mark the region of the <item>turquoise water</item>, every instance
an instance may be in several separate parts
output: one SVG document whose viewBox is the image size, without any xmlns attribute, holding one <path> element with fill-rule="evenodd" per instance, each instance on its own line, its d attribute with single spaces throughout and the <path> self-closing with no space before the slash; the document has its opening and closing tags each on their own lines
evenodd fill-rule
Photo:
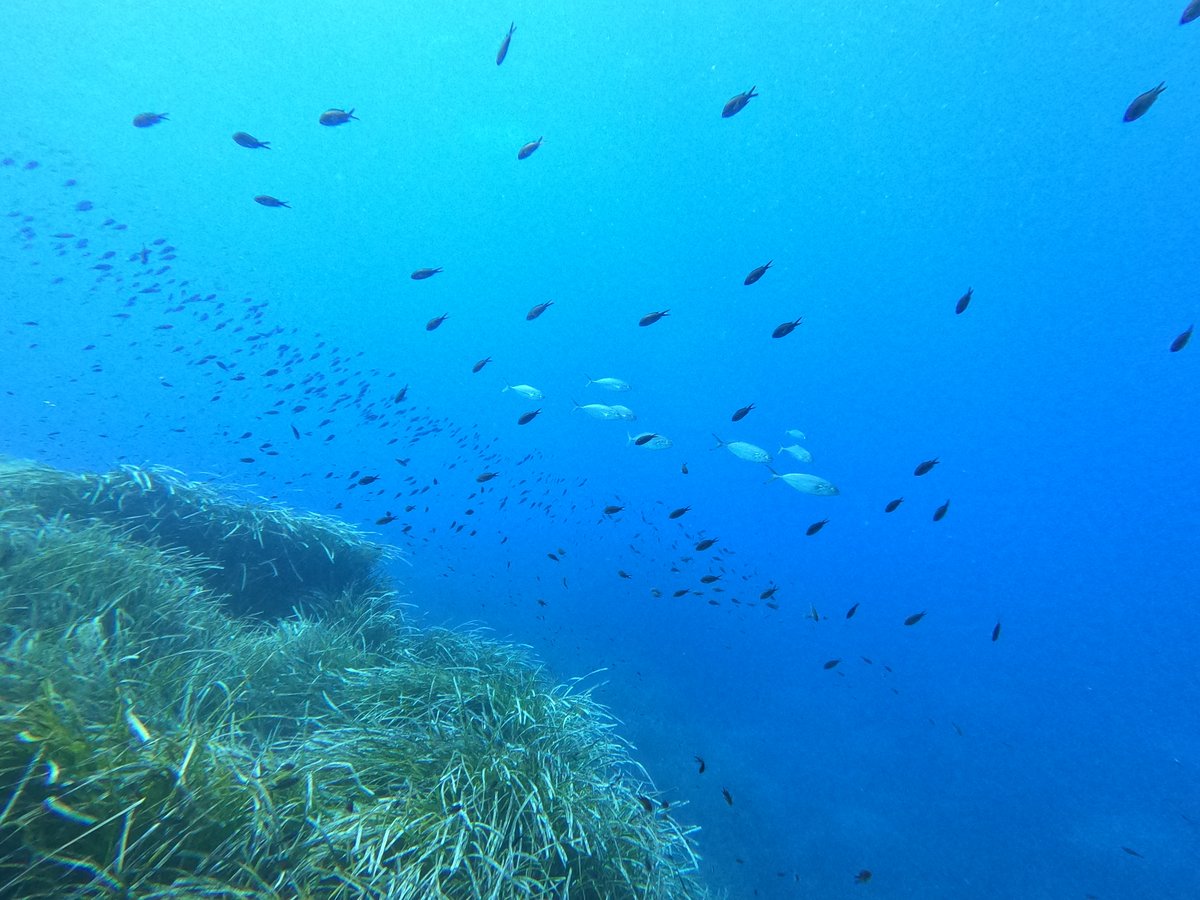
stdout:
<svg viewBox="0 0 1200 900">
<path fill-rule="evenodd" d="M 0 153 L 0 223 L 3 452 L 78 469 L 152 460 L 348 519 L 407 551 L 396 573 L 432 621 L 477 621 L 532 647 L 560 677 L 590 676 L 682 820 L 700 825 L 705 878 L 734 897 L 1194 897 L 1198 891 L 1197 614 L 1196 346 L 1167 350 L 1200 313 L 1192 268 L 1200 82 L 1192 66 L 1200 32 L 1169 5 L 996 3 L 975 8 L 932 3 L 643 5 L 355 4 L 50 2 L 14 0 L 0 70 L 10 88 Z M 775 459 L 776 471 L 816 473 L 841 489 L 837 497 L 804 496 L 714 444 L 713 434 L 768 450 L 799 442 L 814 461 Z M 1165 80 L 1168 89 L 1137 122 L 1121 121 L 1131 100 Z M 626 404 L 637 421 L 591 419 L 572 404 Z M 317 119 L 328 108 L 354 109 L 357 120 L 326 128 Z M 721 107 L 754 84 L 759 95 L 728 119 Z M 670 438 L 664 451 L 628 445 L 639 432 Z M 584 378 L 623 378 L 632 390 L 613 394 Z M 536 402 L 501 390 L 507 382 L 540 388 Z M 269 151 L 236 145 L 239 130 L 271 144 Z M 502 66 L 495 53 L 511 21 L 517 26 Z M 169 115 L 148 129 L 131 125 L 145 111 Z M 770 259 L 773 266 L 752 286 L 744 276 Z"/>
</svg>

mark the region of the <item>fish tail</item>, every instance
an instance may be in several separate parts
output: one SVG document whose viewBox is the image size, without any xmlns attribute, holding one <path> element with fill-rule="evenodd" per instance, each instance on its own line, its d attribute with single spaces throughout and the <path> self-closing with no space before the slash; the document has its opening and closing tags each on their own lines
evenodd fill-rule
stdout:
<svg viewBox="0 0 1200 900">
<path fill-rule="evenodd" d="M 716 448 L 711 449 L 718 449 L 723 446 L 727 443 L 725 442 L 713 433 L 712 435 L 718 443 Z"/>
<path fill-rule="evenodd" d="M 594 380 L 590 378 L 590 376 L 585 373 L 585 377 L 586 381 L 585 387 L 590 385 L 590 384 L 594 383 Z"/>
<path fill-rule="evenodd" d="M 355 108 L 350 108 L 352 109 L 348 110 L 347 115 L 352 119 L 356 119 L 358 118 L 354 116 Z"/>
</svg>

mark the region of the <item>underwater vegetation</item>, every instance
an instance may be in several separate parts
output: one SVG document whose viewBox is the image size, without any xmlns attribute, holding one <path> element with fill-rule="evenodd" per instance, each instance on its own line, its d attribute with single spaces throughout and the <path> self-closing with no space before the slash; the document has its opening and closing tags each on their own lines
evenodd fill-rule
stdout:
<svg viewBox="0 0 1200 900">
<path fill-rule="evenodd" d="M 419 627 L 406 619 L 393 588 L 374 571 L 383 550 L 339 522 L 259 504 L 242 505 L 161 469 L 124 468 L 104 475 L 73 475 L 30 463 L 0 463 L 0 897 L 89 897 L 359 898 L 478 897 L 702 897 L 689 829 L 673 819 L 603 708 L 577 684 L 554 684 L 521 648 L 462 631 Z M 269 556 L 279 571 L 267 577 L 255 570 Z"/>
</svg>

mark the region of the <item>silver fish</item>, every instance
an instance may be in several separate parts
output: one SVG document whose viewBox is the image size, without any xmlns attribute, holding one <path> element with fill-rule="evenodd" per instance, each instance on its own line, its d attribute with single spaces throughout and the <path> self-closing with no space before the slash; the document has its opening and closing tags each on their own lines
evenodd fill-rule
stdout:
<svg viewBox="0 0 1200 900">
<path fill-rule="evenodd" d="M 815 475 L 798 473 L 779 474 L 772 470 L 772 475 L 768 481 L 781 480 L 789 486 L 800 492 L 818 496 L 834 496 L 840 494 L 840 490 L 832 483 Z"/>
<path fill-rule="evenodd" d="M 511 390 L 529 399 L 536 400 L 544 399 L 545 395 L 539 390 L 529 385 L 522 384 L 520 385 L 508 385 L 506 384 L 502 392 Z"/>
<path fill-rule="evenodd" d="M 725 442 L 713 433 L 713 437 L 719 442 L 717 448 L 724 447 L 735 456 L 744 460 L 757 463 L 770 463 L 773 459 L 765 450 L 755 445 L 743 441 Z"/>
</svg>

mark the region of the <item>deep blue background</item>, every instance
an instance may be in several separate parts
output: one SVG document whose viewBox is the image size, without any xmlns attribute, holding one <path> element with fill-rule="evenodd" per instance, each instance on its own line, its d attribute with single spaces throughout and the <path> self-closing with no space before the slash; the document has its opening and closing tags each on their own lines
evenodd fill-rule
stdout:
<svg viewBox="0 0 1200 900">
<path fill-rule="evenodd" d="M 1177 26 L 1180 3 L 810 3 L 592 4 L 208 2 L 188 11 L 164 2 L 14 0 L 0 66 L 7 89 L 0 196 L 16 216 L 0 221 L 1 449 L 70 468 L 158 462 L 348 518 L 407 550 L 396 574 L 432 622 L 477 621 L 533 648 L 559 677 L 590 676 L 681 819 L 699 824 L 705 878 L 734 897 L 1194 897 L 1200 890 L 1197 686 L 1197 347 L 1166 348 L 1200 314 L 1195 277 L 1200 25 Z M 840 485 L 838 498 L 804 497 L 713 445 L 712 433 L 777 450 L 789 427 L 806 431 L 813 465 L 777 462 L 780 471 L 812 471 Z M 626 402 L 640 417 L 630 428 L 572 413 L 572 403 Z M 1169 87 L 1143 120 L 1121 122 L 1128 101 L 1164 79 Z M 660 453 L 626 447 L 626 430 L 664 433 L 676 446 Z M 731 120 L 719 116 L 726 99 L 754 84 L 761 95 Z M 354 107 L 361 121 L 323 129 L 316 118 L 326 107 Z M 584 374 L 629 380 L 628 395 L 584 386 Z M 283 388 L 313 374 L 327 379 L 325 398 Z M 240 129 L 272 142 L 272 151 L 247 151 L 229 140 Z M 536 404 L 499 391 L 508 380 L 547 392 Z M 169 112 L 169 121 L 144 131 L 129 124 L 140 111 Z M 511 19 L 518 27 L 503 67 L 493 55 Z M 745 273 L 770 258 L 775 264 L 758 285 L 743 287 Z M 771 329 L 802 314 L 805 324 L 781 341 Z M 262 192 L 290 201 L 292 210 L 256 206 Z M 543 134 L 546 144 L 522 162 L 516 149 Z M 668 307 L 672 315 L 648 329 L 637 318 Z M 523 314 L 545 299 L 556 304 L 533 324 Z M 918 480 L 912 467 L 935 455 L 942 464 Z M 408 278 L 423 265 L 446 268 L 427 282 Z M 970 285 L 975 299 L 962 317 L 953 304 Z M 354 469 L 381 479 L 347 491 Z M 706 555 L 691 549 L 701 535 L 721 539 Z M 218 298 L 166 311 L 193 292 Z M 776 583 L 778 611 L 757 598 Z M 475 474 L 499 471 L 478 497 Z M 111 249 L 113 272 L 91 269 Z M 300 352 L 282 375 L 262 374 Z M 698 583 L 711 570 L 724 593 Z M 409 444 L 418 426 L 441 430 Z"/>
</svg>

